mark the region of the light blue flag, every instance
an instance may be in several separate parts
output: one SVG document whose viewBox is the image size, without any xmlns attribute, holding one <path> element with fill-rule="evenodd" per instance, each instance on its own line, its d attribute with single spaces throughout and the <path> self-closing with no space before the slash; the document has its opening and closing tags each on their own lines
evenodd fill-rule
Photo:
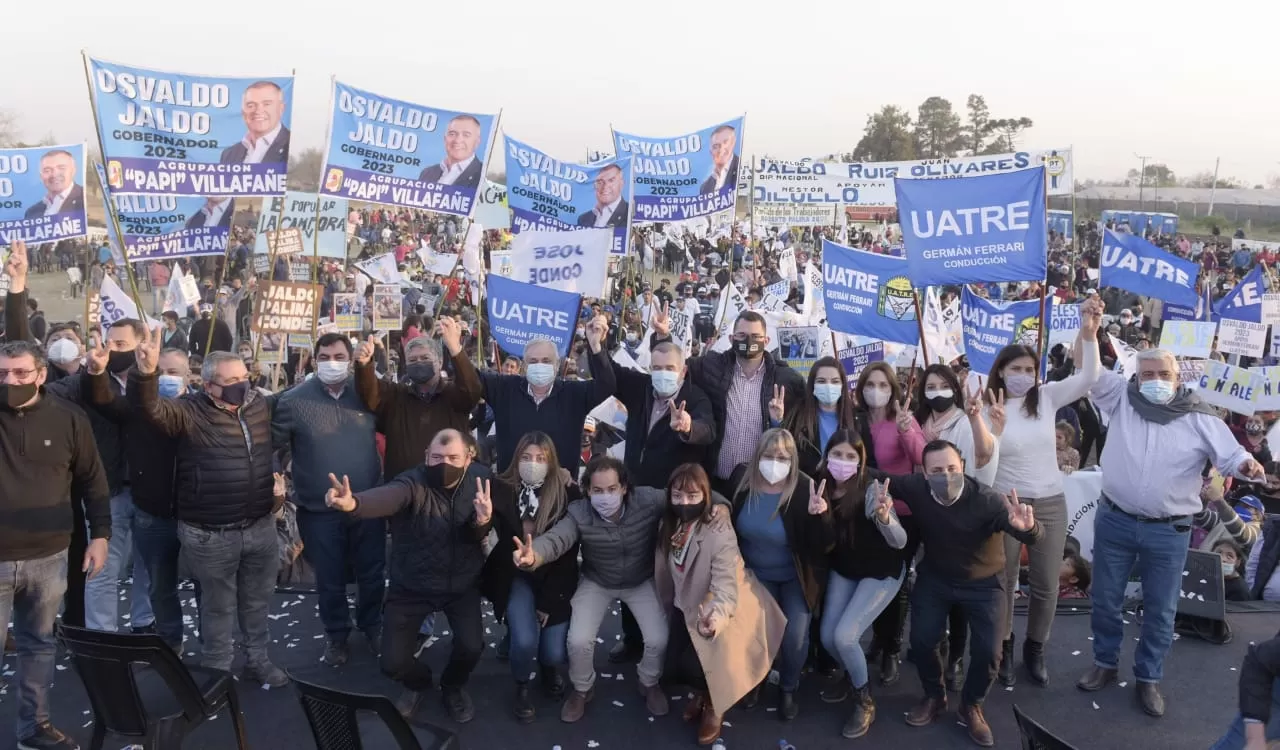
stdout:
<svg viewBox="0 0 1280 750">
<path fill-rule="evenodd" d="M 1262 265 L 1257 265 L 1233 289 L 1214 306 L 1214 312 L 1221 318 L 1257 323 L 1261 323 L 1262 305 L 1262 296 L 1267 290 L 1266 281 L 1262 271 Z"/>
<path fill-rule="evenodd" d="M 845 247 L 824 239 L 822 253 L 823 291 L 828 324 L 833 331 L 913 345 L 919 343 L 919 328 L 914 292 L 907 274 L 907 264 L 904 260 Z"/>
<path fill-rule="evenodd" d="M 581 295 L 547 288 L 512 280 L 495 274 L 488 274 L 486 302 L 491 333 L 501 349 L 508 353 L 522 356 L 525 344 L 534 339 L 545 338 L 555 342 L 560 357 L 566 356 L 575 331 Z"/>
<path fill-rule="evenodd" d="M 1165 251 L 1136 235 L 1105 229 L 1100 264 L 1099 285 L 1117 287 L 1137 294 L 1187 306 L 1194 306 L 1198 298 L 1196 286 L 1200 270 L 1199 264 L 1185 260 Z"/>
<path fill-rule="evenodd" d="M 85 177 L 85 153 L 83 143 L 45 147 L 0 149 L 0 246 L 10 245 L 15 239 L 30 243 L 40 243 L 85 236 L 87 232 L 86 203 L 83 185 Z"/>
</svg>

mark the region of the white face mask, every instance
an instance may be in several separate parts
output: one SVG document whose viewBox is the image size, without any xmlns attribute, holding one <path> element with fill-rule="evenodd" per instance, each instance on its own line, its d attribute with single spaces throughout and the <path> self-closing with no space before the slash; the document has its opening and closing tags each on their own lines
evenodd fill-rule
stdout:
<svg viewBox="0 0 1280 750">
<path fill-rule="evenodd" d="M 791 463 L 788 461 L 783 461 L 767 459 L 761 459 L 758 466 L 761 473 L 765 480 L 771 484 L 775 484 L 785 479 L 790 474 Z"/>
<path fill-rule="evenodd" d="M 526 366 L 526 377 L 529 383 L 534 386 L 540 387 L 548 385 L 555 379 L 555 373 L 556 369 L 554 365 L 547 363 L 533 363 Z"/>
<path fill-rule="evenodd" d="M 65 364 L 72 362 L 79 357 L 79 348 L 75 343 L 68 339 L 59 339 L 49 346 L 48 351 L 48 359 L 54 363 Z"/>
<path fill-rule="evenodd" d="M 547 464 L 533 461 L 521 461 L 518 465 L 519 476 L 524 483 L 536 486 L 542 484 L 547 474 Z"/>
<path fill-rule="evenodd" d="M 890 397 L 890 391 L 886 389 L 868 387 L 864 387 L 862 394 L 864 403 L 871 408 L 880 408 L 884 407 L 889 403 Z"/>
<path fill-rule="evenodd" d="M 326 385 L 335 385 L 343 382 L 348 378 L 349 368 L 349 363 L 344 361 L 326 361 L 317 363 L 316 372 L 317 377 Z"/>
</svg>

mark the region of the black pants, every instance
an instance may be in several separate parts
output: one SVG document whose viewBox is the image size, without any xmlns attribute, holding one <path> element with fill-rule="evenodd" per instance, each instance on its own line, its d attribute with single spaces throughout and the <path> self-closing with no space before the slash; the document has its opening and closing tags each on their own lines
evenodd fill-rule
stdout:
<svg viewBox="0 0 1280 750">
<path fill-rule="evenodd" d="M 620 614 L 622 622 L 623 641 L 625 646 L 628 650 L 641 651 L 643 648 L 643 637 L 638 623 L 629 608 L 625 603 L 621 603 L 621 610 Z"/>
<path fill-rule="evenodd" d="M 440 595 L 430 596 L 397 590 L 388 591 L 383 618 L 384 627 L 380 666 L 385 675 L 401 683 L 409 690 L 422 691 L 431 688 L 432 668 L 414 657 L 418 633 L 426 617 L 433 612 L 441 612 L 447 617 L 452 633 L 452 643 L 449 661 L 440 679 L 441 688 L 459 688 L 464 686 L 479 660 L 483 649 L 483 633 L 479 590 L 473 589 L 454 595 Z"/>
<path fill-rule="evenodd" d="M 907 618 L 910 590 L 909 577 L 904 576 L 896 596 L 873 622 L 872 630 L 874 638 L 882 650 L 892 656 L 897 656 L 900 652 Z"/>
<path fill-rule="evenodd" d="M 686 686 L 695 690 L 705 691 L 707 686 L 704 672 L 681 611 L 676 609 L 669 619 L 669 634 L 664 669 L 664 678 L 674 684 Z"/>
<path fill-rule="evenodd" d="M 956 662 L 963 658 L 968 642 L 968 622 L 965 616 L 965 611 L 963 607 L 958 605 L 953 605 L 948 614 L 948 635 L 945 643 L 940 643 L 940 647 L 945 647 L 946 660 L 948 664 Z"/>
<path fill-rule="evenodd" d="M 73 513 L 73 524 L 68 553 L 67 582 L 63 605 L 62 624 L 83 628 L 85 624 L 85 588 L 86 576 L 82 569 L 82 565 L 88 542 L 88 534 L 84 509 L 82 500 L 74 497 L 71 502 Z"/>
<path fill-rule="evenodd" d="M 952 606 L 960 607 L 968 621 L 970 637 L 970 659 L 962 692 L 963 705 L 982 705 L 996 677 L 999 659 L 999 637 L 1003 634 L 1005 599 L 1004 589 L 999 576 L 971 582 L 951 582 L 925 572 L 917 577 L 911 599 L 911 646 L 923 690 L 928 697 L 943 698 L 946 694 L 942 675 L 943 667 L 937 647 L 943 636 Z"/>
</svg>

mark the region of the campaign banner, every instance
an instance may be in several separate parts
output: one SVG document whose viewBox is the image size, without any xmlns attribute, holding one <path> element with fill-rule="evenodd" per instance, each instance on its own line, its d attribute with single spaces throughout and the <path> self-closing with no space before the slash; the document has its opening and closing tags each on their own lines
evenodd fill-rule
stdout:
<svg viewBox="0 0 1280 750">
<path fill-rule="evenodd" d="M 1244 415 L 1252 415 L 1257 409 L 1256 399 L 1264 392 L 1265 377 L 1257 371 L 1233 366 L 1214 360 L 1205 360 L 1202 373 L 1196 391 L 1201 400 L 1211 405 Z"/>
<path fill-rule="evenodd" d="M 920 342 L 914 291 L 907 275 L 907 261 L 845 247 L 824 239 L 822 247 L 822 270 L 823 292 L 827 323 L 831 330 L 856 335 L 863 335 L 888 341 L 914 345 Z"/>
<path fill-rule="evenodd" d="M 449 253 L 438 253 L 428 248 L 419 248 L 416 252 L 423 265 L 425 271 L 430 274 L 449 277 L 458 266 L 460 258 L 459 254 Z"/>
<path fill-rule="evenodd" d="M 322 285 L 279 281 L 261 281 L 254 294 L 253 312 L 251 319 L 251 330 L 255 332 L 311 333 L 316 325 L 323 289 Z"/>
<path fill-rule="evenodd" d="M 871 362 L 884 361 L 885 356 L 884 342 L 878 341 L 872 343 L 841 349 L 837 352 L 836 356 L 843 368 L 851 390 L 856 387 L 856 380 L 862 369 Z"/>
<path fill-rule="evenodd" d="M 1099 286 L 1112 286 L 1138 294 L 1189 306 L 1196 306 L 1199 296 L 1196 289 L 1200 268 L 1198 263 L 1182 259 L 1157 247 L 1140 236 L 1104 229 L 1103 245 L 1100 260 Z"/>
<path fill-rule="evenodd" d="M 399 285 L 391 285 L 375 284 L 373 295 L 373 316 L 372 325 L 375 330 L 387 330 L 400 328 L 403 319 L 403 303 L 404 297 Z"/>
<path fill-rule="evenodd" d="M 354 262 L 354 266 L 376 282 L 386 284 L 399 284 L 402 279 L 398 269 L 394 252 L 389 252 L 366 260 Z"/>
<path fill-rule="evenodd" d="M 128 66 L 91 58 L 92 96 L 102 139 L 110 189 L 118 195 L 181 195 L 231 197 L 253 197 L 284 194 L 290 150 L 293 76 L 226 77 L 189 75 Z"/>
<path fill-rule="evenodd" d="M 1082 326 L 1080 315 L 1080 305 L 1058 302 L 1054 302 L 1051 306 L 1049 312 L 1048 335 L 1048 343 L 1050 347 L 1060 343 L 1068 346 L 1072 345 Z"/>
<path fill-rule="evenodd" d="M 901 178 L 918 179 L 946 179 L 1018 172 L 1043 167 L 1047 194 L 1052 195 L 1071 195 L 1074 189 L 1072 152 L 1070 148 L 1020 151 L 1012 153 L 976 156 L 962 156 L 890 162 L 844 163 L 845 175 L 851 179 L 880 180 Z"/>
<path fill-rule="evenodd" d="M 1231 291 L 1214 305 L 1213 312 L 1221 318 L 1257 323 L 1261 323 L 1263 295 L 1271 290 L 1260 263 L 1252 269 Z"/>
<path fill-rule="evenodd" d="M 795 206 L 827 206 L 842 205 L 876 207 L 891 207 L 897 203 L 892 178 L 870 180 L 851 177 L 850 169 L 854 164 L 814 161 L 788 161 L 762 157 L 756 160 L 753 183 L 755 204 L 785 204 Z"/>
<path fill-rule="evenodd" d="M 660 138 L 643 137 L 615 131 L 614 138 L 618 159 L 632 156 L 635 191 L 634 220 L 657 222 L 678 221 L 735 209 L 744 123 L 746 118 L 740 117 L 698 131 L 674 137 Z"/>
<path fill-rule="evenodd" d="M 347 255 L 346 230 L 348 202 L 340 198 L 326 197 L 321 198 L 315 194 L 290 190 L 282 197 L 275 197 L 265 203 L 259 216 L 257 233 L 254 249 L 254 254 L 269 255 L 266 233 L 284 229 L 296 228 L 302 231 L 303 252 L 310 255 L 318 248 L 318 254 L 322 257 L 345 259 Z M 317 218 L 317 200 L 320 200 L 318 223 Z M 318 247 L 316 243 L 317 228 L 319 232 Z"/>
<path fill-rule="evenodd" d="M 506 230 L 511 228 L 511 217 L 508 200 L 507 186 L 485 179 L 483 183 L 483 189 L 478 192 L 476 208 L 473 217 L 474 222 L 490 229 L 502 229 Z"/>
<path fill-rule="evenodd" d="M 1016 172 L 946 180 L 926 179 L 895 179 L 895 188 L 910 277 L 916 286 L 1037 280 L 1046 278 L 1047 238 L 1043 166 Z"/>
<path fill-rule="evenodd" d="M 825 338 L 829 349 L 830 335 L 824 327 L 816 326 L 805 326 L 801 327 L 777 327 L 779 342 L 778 355 L 802 377 L 807 378 L 814 363 L 822 354 L 822 345 Z"/>
<path fill-rule="evenodd" d="M 486 305 L 491 333 L 501 350 L 516 356 L 523 356 L 525 344 L 534 339 L 549 339 L 556 344 L 558 356 L 566 357 L 574 335 L 582 295 L 537 286 L 491 274 L 486 281 Z"/>
<path fill-rule="evenodd" d="M 534 230 L 569 230 L 579 228 L 609 228 L 611 236 L 610 253 L 625 255 L 630 224 L 633 186 L 632 159 L 612 160 L 586 165 L 559 161 L 538 149 L 506 136 L 506 173 L 508 201 L 511 211 L 511 226 L 513 234 Z"/>
<path fill-rule="evenodd" d="M 1073 220 L 1074 216 L 1071 211 L 1057 210 L 1048 210 L 1048 229 L 1062 236 L 1065 241 L 1069 242 L 1074 239 L 1074 227 Z"/>
<path fill-rule="evenodd" d="M 1036 350 L 1039 338 L 1040 316 L 1039 299 L 1014 302 L 998 302 L 985 299 L 973 294 L 967 286 L 962 291 L 961 309 L 964 337 L 964 347 L 971 371 L 984 375 L 988 375 L 1000 350 L 1011 344 L 1023 344 Z"/>
<path fill-rule="evenodd" d="M 0 246 L 7 246 L 18 240 L 33 244 L 86 236 L 88 229 L 84 188 L 85 170 L 85 149 L 82 143 L 46 147 L 0 149 Z"/>
<path fill-rule="evenodd" d="M 478 200 L 497 117 L 493 115 L 451 111 L 385 97 L 335 81 L 329 141 L 323 169 L 322 194 L 470 217 Z"/>
<path fill-rule="evenodd" d="M 103 205 L 108 239 L 117 262 L 127 256 L 130 263 L 180 257 L 225 256 L 236 200 L 231 198 L 180 196 L 118 195 L 104 186 Z M 111 221 L 107 200 L 113 204 L 123 239 L 117 234 L 115 224 Z M 101 185 L 106 186 L 105 171 L 101 164 L 94 164 Z"/>
<path fill-rule="evenodd" d="M 1261 375 L 1263 379 L 1261 392 L 1256 395 L 1255 401 L 1256 409 L 1260 411 L 1271 411 L 1280 410 L 1280 366 L 1269 366 L 1271 367 L 1251 368 L 1251 371 Z"/>
<path fill-rule="evenodd" d="M 1218 324 L 1217 335 L 1217 350 L 1224 354 L 1235 354 L 1251 357 L 1261 357 L 1266 343 L 1267 325 L 1263 324 L 1227 318 L 1223 318 Z"/>
<path fill-rule="evenodd" d="M 333 321 L 336 328 L 342 331 L 362 331 L 362 309 L 361 300 L 358 294 L 345 292 L 333 294 Z"/>
<path fill-rule="evenodd" d="M 1210 355 L 1216 330 L 1215 324 L 1211 322 L 1189 321 L 1167 321 L 1161 328 L 1159 348 L 1164 349 L 1177 356 L 1200 358 L 1206 358 Z"/>
<path fill-rule="evenodd" d="M 755 222 L 762 226 L 794 227 L 799 226 L 831 226 L 837 222 L 836 216 L 838 208 L 832 205 L 776 204 L 765 204 L 757 203 L 753 210 Z"/>
<path fill-rule="evenodd" d="M 566 231 L 530 230 L 515 235 L 510 248 L 510 256 L 513 272 L 511 278 L 544 287 L 596 297 L 603 296 L 607 274 L 608 257 L 616 235 L 608 227 Z"/>
<path fill-rule="evenodd" d="M 1211 308 L 1206 316 L 1206 304 L 1204 298 L 1199 298 L 1194 306 L 1179 305 L 1175 303 L 1165 302 L 1162 306 L 1162 320 L 1167 321 L 1214 320 L 1215 314 Z"/>
<path fill-rule="evenodd" d="M 784 300 L 788 298 L 790 294 L 791 285 L 791 281 L 784 278 L 766 286 L 763 289 L 764 294 L 773 296 Z"/>
</svg>

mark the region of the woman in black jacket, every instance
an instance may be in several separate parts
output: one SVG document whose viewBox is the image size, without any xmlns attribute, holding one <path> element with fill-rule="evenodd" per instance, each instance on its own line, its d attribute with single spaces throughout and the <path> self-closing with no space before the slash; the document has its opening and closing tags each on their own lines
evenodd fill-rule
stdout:
<svg viewBox="0 0 1280 750">
<path fill-rule="evenodd" d="M 482 593 L 493 602 L 497 620 L 505 615 L 510 639 L 509 660 L 516 687 L 514 714 L 521 723 L 532 722 L 536 712 L 529 696 L 529 680 L 536 660 L 540 666 L 543 687 L 550 696 L 559 701 L 565 690 L 559 667 L 567 663 L 566 641 L 572 598 L 578 583 L 577 548 L 533 571 L 517 570 L 513 560 L 514 538 L 525 539 L 540 535 L 565 516 L 569 502 L 581 497 L 578 487 L 569 484 L 567 475 L 561 470 L 554 444 L 548 434 L 536 431 L 525 434 L 516 446 L 513 461 L 492 485 L 493 517 L 497 540 L 485 564 Z"/>
</svg>

